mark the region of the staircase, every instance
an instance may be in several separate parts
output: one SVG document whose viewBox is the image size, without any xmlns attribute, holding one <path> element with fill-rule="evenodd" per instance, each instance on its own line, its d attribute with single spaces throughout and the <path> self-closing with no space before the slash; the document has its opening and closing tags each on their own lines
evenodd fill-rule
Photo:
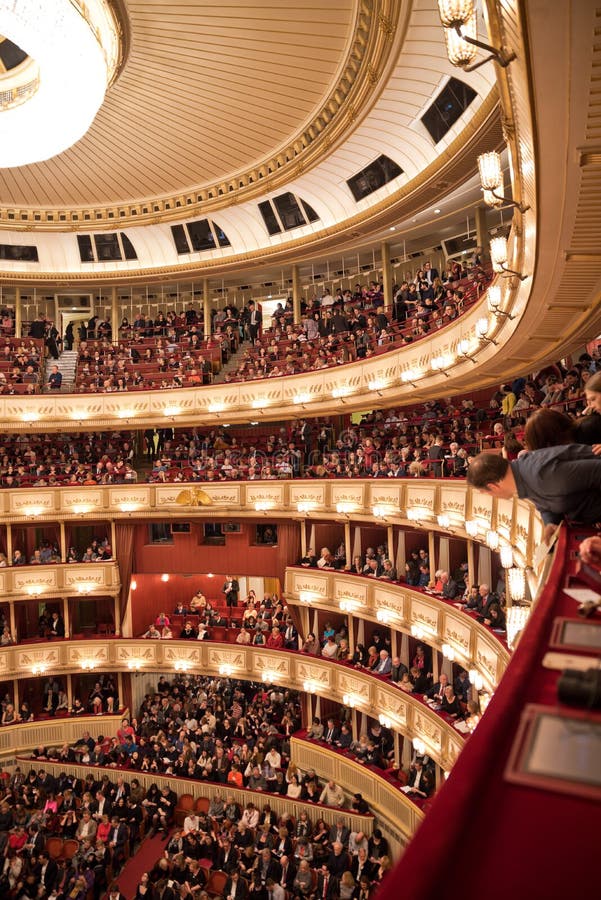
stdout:
<svg viewBox="0 0 601 900">
<path fill-rule="evenodd" d="M 53 366 L 57 365 L 58 369 L 62 375 L 61 393 L 67 393 L 72 392 L 74 388 L 77 363 L 78 352 L 74 350 L 63 352 L 58 360 L 50 359 L 46 359 L 46 365 L 44 375 L 44 393 L 58 393 L 45 385 Z"/>
<path fill-rule="evenodd" d="M 240 346 L 238 350 L 229 358 L 228 362 L 223 365 L 218 374 L 214 376 L 213 383 L 215 384 L 224 382 L 226 375 L 231 372 L 237 369 L 240 364 L 243 361 L 246 350 L 251 346 L 248 342 L 243 342 Z"/>
</svg>

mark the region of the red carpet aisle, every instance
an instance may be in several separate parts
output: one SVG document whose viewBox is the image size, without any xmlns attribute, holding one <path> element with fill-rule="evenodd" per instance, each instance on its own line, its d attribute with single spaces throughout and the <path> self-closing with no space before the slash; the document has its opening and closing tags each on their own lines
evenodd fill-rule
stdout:
<svg viewBox="0 0 601 900">
<path fill-rule="evenodd" d="M 127 900 L 133 900 L 141 875 L 145 872 L 149 872 L 164 853 L 166 846 L 162 833 L 149 838 L 145 838 L 136 853 L 127 861 L 120 874 L 116 879 L 121 892 Z"/>
</svg>

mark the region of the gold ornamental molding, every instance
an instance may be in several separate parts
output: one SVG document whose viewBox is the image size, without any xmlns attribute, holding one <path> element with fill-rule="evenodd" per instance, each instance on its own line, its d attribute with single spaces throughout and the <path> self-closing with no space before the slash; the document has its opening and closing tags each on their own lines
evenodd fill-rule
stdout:
<svg viewBox="0 0 601 900">
<path fill-rule="evenodd" d="M 393 729 L 411 740 L 416 737 L 426 742 L 428 754 L 446 771 L 451 768 L 464 743 L 464 736 L 424 702 L 369 674 L 331 661 L 317 660 L 324 677 L 314 683 L 308 677 L 308 667 L 313 664 L 314 658 L 282 651 L 213 642 L 153 641 L 138 639 L 116 638 L 109 640 L 62 641 L 51 644 L 21 645 L 0 649 L 0 670 L 4 679 L 24 679 L 36 674 L 65 674 L 96 669 L 103 672 L 130 672 L 141 675 L 154 673 L 177 672 L 193 675 L 224 676 L 275 684 L 329 698 L 343 704 L 350 699 L 355 709 L 377 718 L 385 710 Z M 103 660 L 90 667 L 100 652 Z M 75 652 L 81 654 L 77 663 L 74 657 Z"/>
<path fill-rule="evenodd" d="M 355 14 L 354 35 L 337 79 L 311 121 L 272 157 L 244 172 L 225 180 L 166 197 L 152 197 L 129 204 L 119 204 L 108 207 L 47 208 L 39 207 L 0 208 L 0 227 L 17 230 L 78 231 L 122 228 L 198 216 L 269 193 L 297 177 L 300 171 L 307 171 L 344 141 L 348 134 L 367 113 L 378 95 L 378 86 L 384 73 L 394 61 L 400 50 L 412 10 L 412 0 L 358 0 Z M 119 14 L 118 19 L 123 38 L 127 36 L 126 18 Z M 129 41 L 124 41 L 125 49 L 118 64 L 121 70 Z M 110 3 L 115 12 L 122 12 L 116 4 Z"/>
<path fill-rule="evenodd" d="M 71 744 L 80 739 L 84 730 L 88 729 L 93 733 L 97 733 L 98 717 L 83 716 L 74 718 L 56 718 L 51 720 L 2 726 L 0 730 L 0 760 L 3 765 L 13 761 L 15 757 L 39 746 L 55 746 L 60 747 L 66 742 Z M 102 715 L 102 733 L 109 737 L 115 736 L 123 715 Z M 31 766 L 37 770 L 40 766 L 32 759 Z M 57 775 L 64 770 L 61 765 L 57 770 Z"/>
<path fill-rule="evenodd" d="M 196 521 L 268 516 L 274 519 L 289 519 L 305 522 L 333 521 L 376 524 L 426 530 L 485 544 L 487 531 L 496 530 L 501 540 L 513 546 L 517 565 L 533 568 L 533 577 L 539 577 L 541 566 L 536 557 L 536 549 L 542 541 L 543 522 L 529 501 L 499 499 L 474 491 L 465 481 L 446 479 L 343 479 L 339 480 L 306 480 L 203 483 L 202 489 L 210 503 L 181 505 L 181 484 L 152 484 L 51 488 L 24 488 L 0 491 L 0 521 L 10 525 L 45 522 L 128 520 L 144 522 L 154 518 L 163 520 L 187 518 Z M 15 567 L 0 568 L 0 592 L 20 593 L 14 578 L 37 577 L 46 571 L 56 573 L 47 577 L 56 580 L 57 590 L 71 589 L 71 593 L 85 593 L 77 585 L 91 581 L 90 571 L 104 573 L 105 585 L 89 592 L 112 593 L 118 589 L 119 581 L 114 562 L 99 564 L 64 564 L 55 566 Z M 465 530 L 466 520 L 477 523 L 477 533 L 473 536 Z M 323 581 L 322 592 L 315 591 L 316 599 L 327 596 L 326 585 Z M 306 579 L 314 571 L 307 570 Z"/>
<path fill-rule="evenodd" d="M 286 602 L 302 609 L 317 609 L 338 613 L 344 606 L 345 614 L 383 624 L 393 630 L 410 634 L 418 627 L 423 640 L 431 646 L 440 649 L 444 643 L 452 648 L 455 660 L 468 669 L 474 667 L 476 661 L 489 690 L 494 690 L 500 681 L 509 662 L 509 652 L 494 633 L 449 603 L 427 593 L 414 590 L 405 585 L 398 585 L 340 572 L 323 572 L 319 570 L 293 567 L 286 570 L 285 585 Z"/>
</svg>

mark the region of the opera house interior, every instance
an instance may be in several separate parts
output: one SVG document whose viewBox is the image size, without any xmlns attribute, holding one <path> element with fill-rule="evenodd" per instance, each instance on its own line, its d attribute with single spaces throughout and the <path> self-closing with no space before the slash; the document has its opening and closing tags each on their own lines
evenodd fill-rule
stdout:
<svg viewBox="0 0 601 900">
<path fill-rule="evenodd" d="M 12 900 L 280 900 L 560 898 L 593 896 L 601 806 L 601 7 L 590 0 L 225 0 L 0 0 L 0 884 Z"/>
</svg>

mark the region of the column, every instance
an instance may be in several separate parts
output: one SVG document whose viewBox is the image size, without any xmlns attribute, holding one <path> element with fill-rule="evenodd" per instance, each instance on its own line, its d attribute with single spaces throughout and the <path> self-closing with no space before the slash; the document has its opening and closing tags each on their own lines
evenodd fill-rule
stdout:
<svg viewBox="0 0 601 900">
<path fill-rule="evenodd" d="M 483 206 L 477 206 L 475 210 L 475 217 L 476 237 L 478 246 L 482 248 L 482 254 L 484 258 L 488 258 L 490 253 L 490 242 L 488 228 L 486 220 L 487 209 Z"/>
<path fill-rule="evenodd" d="M 117 688 L 118 696 L 119 710 L 123 709 L 125 705 L 124 703 L 123 686 L 123 674 L 120 670 L 117 675 Z M 130 710 L 130 717 L 134 717 L 135 713 L 135 710 Z"/>
<path fill-rule="evenodd" d="M 72 675 L 68 673 L 67 678 L 66 686 L 67 700 L 69 709 L 71 709 L 73 702 L 73 694 L 72 679 Z"/>
<path fill-rule="evenodd" d="M 348 624 L 348 636 L 349 650 L 353 653 L 355 648 L 354 635 L 354 620 L 353 616 L 349 613 L 347 618 Z"/>
<path fill-rule="evenodd" d="M 18 636 L 16 632 L 16 614 L 14 601 L 10 599 L 9 604 L 9 618 L 10 632 L 16 643 L 18 640 Z"/>
<path fill-rule="evenodd" d="M 117 287 L 114 285 L 111 289 L 111 316 L 112 338 L 112 343 L 117 345 L 119 332 L 118 331 L 119 325 L 117 295 Z"/>
<path fill-rule="evenodd" d="M 59 522 L 60 532 L 60 547 L 61 563 L 66 563 L 66 555 L 67 551 L 66 544 L 66 536 L 65 525 L 64 521 Z"/>
<path fill-rule="evenodd" d="M 292 265 L 292 290 L 293 308 L 294 324 L 300 324 L 301 320 L 301 309 L 302 291 L 300 279 L 299 268 L 297 264 Z"/>
<path fill-rule="evenodd" d="M 19 679 L 14 679 L 13 684 L 13 705 L 18 712 L 20 703 L 19 694 Z"/>
<path fill-rule="evenodd" d="M 409 635 L 405 632 L 401 632 L 401 643 L 399 655 L 400 657 L 401 663 L 410 668 L 409 639 Z"/>
<path fill-rule="evenodd" d="M 474 552 L 475 548 L 474 541 L 468 538 L 467 543 L 467 552 L 468 574 L 468 588 L 477 583 L 476 581 L 475 558 L 475 554 Z"/>
<path fill-rule="evenodd" d="M 399 632 L 394 628 L 390 628 L 391 642 L 391 657 L 393 658 L 400 655 L 399 652 Z"/>
<path fill-rule="evenodd" d="M 408 770 L 411 764 L 412 756 L 412 743 L 410 738 L 403 736 L 402 742 L 401 755 L 401 764 L 404 770 Z"/>
<path fill-rule="evenodd" d="M 203 282 L 203 323 L 204 339 L 207 340 L 211 337 L 211 315 L 209 291 L 209 279 L 204 277 Z"/>
<path fill-rule="evenodd" d="M 390 244 L 386 242 L 382 242 L 381 247 L 381 255 L 383 279 L 383 288 L 384 302 L 386 306 L 391 306 L 393 301 L 392 292 L 392 270 L 390 261 L 391 257 L 390 250 Z"/>
<path fill-rule="evenodd" d="M 120 600 L 119 595 L 115 595 L 114 600 L 114 611 L 115 631 L 115 635 L 119 636 L 121 632 L 120 609 Z"/>
<path fill-rule="evenodd" d="M 394 525 L 387 525 L 387 553 L 388 557 L 391 561 L 394 567 Z"/>
<path fill-rule="evenodd" d="M 63 616 L 65 628 L 65 638 L 69 638 L 70 634 L 69 609 L 68 598 L 63 596 Z"/>
<path fill-rule="evenodd" d="M 16 287 L 15 292 L 15 338 L 21 338 L 22 322 L 21 293 L 20 287 Z"/>
<path fill-rule="evenodd" d="M 432 647 L 432 666 L 433 684 L 437 683 L 439 679 L 440 670 L 439 661 L 439 651 Z"/>
<path fill-rule="evenodd" d="M 449 571 L 450 561 L 450 551 L 449 538 L 439 535 L 439 550 L 438 567 L 445 571 Z"/>
<path fill-rule="evenodd" d="M 12 534 L 12 527 L 10 523 L 7 523 L 7 553 L 8 565 L 11 566 L 12 564 L 13 549 Z"/>
<path fill-rule="evenodd" d="M 346 562 L 345 569 L 350 570 L 352 564 L 352 560 L 351 535 L 351 528 L 350 521 L 347 519 L 344 524 L 345 553 L 346 558 Z"/>
<path fill-rule="evenodd" d="M 394 765 L 397 769 L 401 767 L 401 736 L 398 731 L 393 731 L 394 758 Z"/>
<path fill-rule="evenodd" d="M 435 535 L 433 531 L 429 531 L 428 536 L 428 550 L 429 558 L 430 580 L 434 582 L 436 569 L 435 548 Z"/>
<path fill-rule="evenodd" d="M 113 519 L 110 524 L 111 526 L 111 544 L 113 559 L 117 560 L 116 549 L 116 531 L 115 520 Z"/>
<path fill-rule="evenodd" d="M 312 722 L 313 716 L 313 711 L 312 696 L 308 691 L 305 695 L 305 720 L 304 727 L 309 728 Z"/>
<path fill-rule="evenodd" d="M 301 553 L 301 558 L 305 557 L 307 553 L 306 525 L 306 520 L 304 517 L 300 522 Z"/>
<path fill-rule="evenodd" d="M 357 741 L 359 737 L 358 727 L 358 723 L 357 710 L 352 708 L 351 713 L 351 729 L 353 740 Z"/>
</svg>

